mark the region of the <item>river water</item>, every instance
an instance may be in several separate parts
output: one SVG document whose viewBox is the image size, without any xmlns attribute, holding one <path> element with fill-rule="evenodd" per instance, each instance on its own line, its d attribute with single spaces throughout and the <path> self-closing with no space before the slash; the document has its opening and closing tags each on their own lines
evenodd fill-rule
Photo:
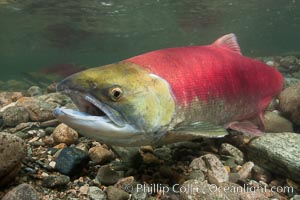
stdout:
<svg viewBox="0 0 300 200">
<path fill-rule="evenodd" d="M 299 0 L 209 0 L 108 0 L 104 1 L 98 0 L 83 1 L 63 0 L 0 0 L 0 80 L 5 81 L 9 79 L 19 79 L 27 73 L 40 71 L 65 65 L 85 68 L 98 66 L 119 61 L 123 59 L 149 51 L 169 47 L 209 44 L 222 35 L 232 32 L 237 35 L 243 54 L 251 57 L 273 55 L 300 55 L 300 4 Z"/>
</svg>

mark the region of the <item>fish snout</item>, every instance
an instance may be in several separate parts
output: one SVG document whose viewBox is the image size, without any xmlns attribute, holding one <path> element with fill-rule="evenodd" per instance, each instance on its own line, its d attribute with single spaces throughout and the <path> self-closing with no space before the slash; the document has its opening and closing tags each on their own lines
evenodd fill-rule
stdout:
<svg viewBox="0 0 300 200">
<path fill-rule="evenodd" d="M 59 116 L 63 115 L 63 113 L 61 109 L 57 108 L 53 111 L 53 116 L 55 117 L 59 117 Z"/>
<path fill-rule="evenodd" d="M 64 84 L 65 81 L 62 81 L 58 83 L 56 87 L 56 91 L 59 92 L 61 92 L 69 88 L 65 85 L 65 82 Z"/>
<path fill-rule="evenodd" d="M 68 77 L 57 84 L 56 89 L 57 92 L 61 92 L 67 94 L 71 93 L 73 91 L 84 91 L 84 88 L 82 88 L 81 84 L 75 79 L 71 76 L 69 77 Z"/>
<path fill-rule="evenodd" d="M 69 78 L 66 78 L 58 83 L 56 87 L 56 91 L 59 92 L 64 92 L 69 90 L 73 88 L 76 85 L 72 82 L 74 81 L 70 78 L 72 77 L 67 77 Z"/>
</svg>

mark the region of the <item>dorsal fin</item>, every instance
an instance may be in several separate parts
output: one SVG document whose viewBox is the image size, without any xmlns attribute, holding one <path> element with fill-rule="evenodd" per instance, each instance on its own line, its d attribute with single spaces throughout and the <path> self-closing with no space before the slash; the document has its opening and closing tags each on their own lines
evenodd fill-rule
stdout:
<svg viewBox="0 0 300 200">
<path fill-rule="evenodd" d="M 237 53 L 241 54 L 241 51 L 238 43 L 235 34 L 232 33 L 225 35 L 221 37 L 211 44 L 213 45 L 222 46 L 226 47 L 232 51 L 236 52 Z"/>
</svg>

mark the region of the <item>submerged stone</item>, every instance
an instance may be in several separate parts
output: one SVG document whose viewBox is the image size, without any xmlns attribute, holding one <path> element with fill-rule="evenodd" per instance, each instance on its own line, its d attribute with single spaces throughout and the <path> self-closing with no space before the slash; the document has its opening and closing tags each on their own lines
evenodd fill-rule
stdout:
<svg viewBox="0 0 300 200">
<path fill-rule="evenodd" d="M 264 122 L 265 132 L 272 133 L 293 132 L 293 124 L 288 120 L 283 117 L 276 112 L 266 112 L 264 116 Z"/>
<path fill-rule="evenodd" d="M 1 108 L 11 103 L 16 101 L 22 97 L 23 97 L 23 94 L 20 92 L 0 92 L 0 108 Z"/>
<path fill-rule="evenodd" d="M 17 186 L 8 192 L 2 199 L 3 200 L 15 200 L 19 199 L 26 200 L 36 200 L 40 199 L 37 192 L 30 184 L 24 183 L 22 184 Z"/>
<path fill-rule="evenodd" d="M 129 198 L 129 194 L 126 192 L 113 186 L 109 186 L 107 189 L 107 192 L 108 200 L 128 200 Z"/>
<path fill-rule="evenodd" d="M 56 144 L 63 143 L 64 143 L 68 145 L 76 143 L 78 140 L 78 135 L 77 131 L 76 131 L 70 127 L 69 127 L 65 124 L 61 123 L 63 124 L 58 125 L 53 132 L 52 136 L 53 136 L 54 141 Z"/>
<path fill-rule="evenodd" d="M 73 175 L 77 172 L 80 172 L 82 169 L 87 163 L 89 158 L 87 153 L 79 149 L 71 147 L 66 147 L 61 151 L 56 160 L 56 168 L 60 173 L 68 175 Z"/>
<path fill-rule="evenodd" d="M 29 114 L 31 122 L 32 121 L 38 121 L 40 122 L 49 120 L 54 119 L 54 117 L 52 113 L 54 109 L 58 106 L 58 104 L 50 102 L 43 101 L 33 97 L 29 98 L 30 97 L 24 97 L 20 99 L 19 99 L 17 103 L 17 105 L 26 108 Z"/>
<path fill-rule="evenodd" d="M 280 93 L 279 98 L 279 102 L 280 110 L 285 117 L 289 119 L 294 123 L 297 125 L 300 125 L 300 84 L 298 84 L 287 88 Z"/>
<path fill-rule="evenodd" d="M 191 162 L 190 167 L 194 170 L 201 170 L 206 176 L 209 175 L 210 175 L 211 178 L 215 180 L 219 183 L 226 182 L 229 180 L 229 176 L 228 172 L 225 167 L 219 159 L 219 158 L 212 154 L 207 154 L 205 155 L 195 159 Z"/>
<path fill-rule="evenodd" d="M 103 146 L 96 146 L 89 149 L 89 156 L 91 160 L 98 164 L 102 164 L 106 163 L 110 161 L 114 158 L 114 156 L 113 152 L 107 149 L 102 147 Z"/>
<path fill-rule="evenodd" d="M 42 91 L 40 87 L 36 86 L 32 86 L 26 91 L 28 92 L 30 96 L 35 96 L 42 95 Z"/>
<path fill-rule="evenodd" d="M 300 159 L 299 161 L 300 155 L 300 134 L 294 133 L 269 133 L 251 141 L 248 147 L 248 155 L 249 159 L 253 161 L 262 167 L 276 174 L 288 177 L 296 181 L 300 181 Z"/>
<path fill-rule="evenodd" d="M 89 199 L 94 200 L 107 200 L 107 196 L 105 192 L 99 188 L 95 186 L 90 186 L 88 191 L 88 195 L 87 193 Z"/>
<path fill-rule="evenodd" d="M 57 188 L 66 186 L 70 181 L 70 178 L 68 176 L 62 175 L 57 176 L 51 175 L 53 176 L 49 176 L 44 179 L 42 184 L 44 187 L 51 188 Z"/>
<path fill-rule="evenodd" d="M 244 161 L 244 156 L 243 152 L 239 150 L 239 149 L 232 145 L 227 143 L 223 143 L 220 148 L 219 151 L 220 154 L 223 155 L 229 156 L 233 157 L 236 163 L 238 164 L 242 164 Z"/>
<path fill-rule="evenodd" d="M 108 165 L 103 165 L 98 171 L 96 179 L 102 184 L 107 185 L 112 185 L 116 183 L 121 177 L 118 172 L 117 172 L 114 170 Z"/>
<path fill-rule="evenodd" d="M 29 114 L 27 110 L 23 107 L 19 106 L 12 106 L 7 108 L 3 111 L 2 116 L 4 123 L 4 125 L 12 127 L 17 125 L 21 123 L 25 123 L 29 121 Z"/>
<path fill-rule="evenodd" d="M 0 187 L 2 184 L 2 186 L 13 180 L 20 170 L 21 164 L 26 154 L 25 144 L 24 141 L 20 138 L 12 134 L 4 132 L 0 132 Z"/>
</svg>

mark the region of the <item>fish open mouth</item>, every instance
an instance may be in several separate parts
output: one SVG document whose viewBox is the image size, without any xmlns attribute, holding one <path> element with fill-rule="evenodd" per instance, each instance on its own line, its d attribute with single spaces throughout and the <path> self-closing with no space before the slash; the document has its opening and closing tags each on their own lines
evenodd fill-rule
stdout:
<svg viewBox="0 0 300 200">
<path fill-rule="evenodd" d="M 69 96 L 72 100 L 79 110 L 81 112 L 87 114 L 85 115 L 94 116 L 98 116 L 104 119 L 108 122 L 114 123 L 117 126 L 121 127 L 125 126 L 125 121 L 122 119 L 120 114 L 116 110 L 105 104 L 100 101 L 93 96 L 92 95 L 83 93 L 79 91 L 73 90 L 71 90 L 67 89 L 69 90 L 64 90 L 63 93 Z"/>
<path fill-rule="evenodd" d="M 79 110 L 69 109 L 61 107 L 62 108 L 57 108 L 53 111 L 53 115 L 61 122 L 71 127 L 80 132 L 83 136 L 110 144 L 114 144 L 120 146 L 136 146 L 143 140 L 149 141 L 149 138 L 145 134 L 141 134 L 142 132 L 129 123 L 123 119 L 122 115 L 118 111 L 106 104 L 100 101 L 91 94 L 75 90 L 65 89 L 61 91 L 61 87 L 59 91 L 69 96 L 72 100 Z"/>
</svg>

